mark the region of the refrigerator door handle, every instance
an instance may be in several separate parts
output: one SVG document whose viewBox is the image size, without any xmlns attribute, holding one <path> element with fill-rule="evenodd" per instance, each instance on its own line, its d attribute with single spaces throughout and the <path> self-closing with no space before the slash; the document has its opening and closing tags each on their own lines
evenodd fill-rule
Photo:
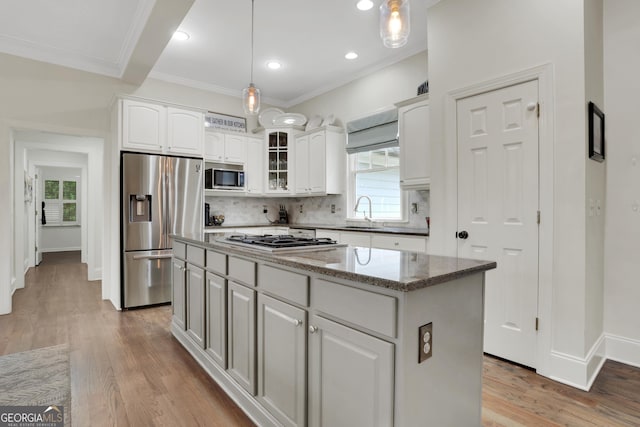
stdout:
<svg viewBox="0 0 640 427">
<path fill-rule="evenodd" d="M 172 254 L 168 254 L 164 255 L 135 255 L 131 258 L 134 260 L 151 259 L 149 260 L 161 259 L 165 259 L 172 258 Z"/>
<path fill-rule="evenodd" d="M 169 158 L 165 156 L 163 164 L 162 183 L 164 218 L 163 243 L 163 248 L 169 248 L 169 237 L 170 223 L 171 219 L 170 216 L 171 206 L 169 182 L 170 175 L 169 166 Z"/>
</svg>

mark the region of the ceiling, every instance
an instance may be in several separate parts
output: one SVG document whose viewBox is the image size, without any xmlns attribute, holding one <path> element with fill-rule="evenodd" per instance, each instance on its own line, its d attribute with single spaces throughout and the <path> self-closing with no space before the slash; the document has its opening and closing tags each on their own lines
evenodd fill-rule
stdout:
<svg viewBox="0 0 640 427">
<path fill-rule="evenodd" d="M 139 85 L 147 76 L 238 97 L 250 79 L 250 61 L 251 0 L 191 0 L 22 0 L 4 2 L 0 16 L 0 51 L 11 54 L 124 79 Z M 378 33 L 378 0 L 370 11 L 361 12 L 355 6 L 356 0 L 255 0 L 255 26 L 254 83 L 261 89 L 264 102 L 284 107 L 291 106 L 425 50 L 427 46 L 426 18 L 427 8 L 440 0 L 411 0 L 411 32 L 408 44 L 398 49 L 388 49 L 383 46 Z M 171 40 L 170 36 L 177 27 L 191 35 L 188 41 Z M 276 58 L 283 66 L 278 70 L 268 70 L 266 62 Z M 356 51 L 360 57 L 350 62 L 343 57 L 349 51 Z"/>
</svg>

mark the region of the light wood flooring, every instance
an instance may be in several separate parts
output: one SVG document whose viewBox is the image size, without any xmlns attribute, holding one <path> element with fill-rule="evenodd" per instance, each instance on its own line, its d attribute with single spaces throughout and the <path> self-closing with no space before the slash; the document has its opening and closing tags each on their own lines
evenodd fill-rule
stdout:
<svg viewBox="0 0 640 427">
<path fill-rule="evenodd" d="M 86 264 L 66 263 L 67 256 L 53 256 L 27 273 L 25 289 L 16 291 L 13 300 L 13 313 L 0 317 L 0 355 L 64 343 L 69 343 L 71 350 L 72 421 L 74 426 L 252 426 L 251 422 L 209 377 L 171 335 L 169 329 L 171 311 L 169 306 L 120 312 L 115 311 L 110 303 L 100 300 L 100 282 L 86 282 Z M 536 375 L 533 371 L 490 357 L 485 357 L 483 383 L 483 426 L 640 426 L 640 369 L 613 362 L 607 362 L 590 392 L 583 392 Z"/>
</svg>

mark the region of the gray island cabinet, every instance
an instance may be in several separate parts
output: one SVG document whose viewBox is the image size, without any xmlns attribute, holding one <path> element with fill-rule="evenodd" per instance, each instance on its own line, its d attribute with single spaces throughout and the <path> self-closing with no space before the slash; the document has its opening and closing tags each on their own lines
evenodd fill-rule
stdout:
<svg viewBox="0 0 640 427">
<path fill-rule="evenodd" d="M 208 373 L 258 426 L 362 427 L 381 426 L 411 427 L 418 426 L 481 426 L 481 396 L 484 272 L 496 263 L 426 255 L 421 253 L 348 246 L 317 251 L 276 254 L 228 245 L 211 235 L 196 236 L 174 236 L 172 333 Z"/>
</svg>

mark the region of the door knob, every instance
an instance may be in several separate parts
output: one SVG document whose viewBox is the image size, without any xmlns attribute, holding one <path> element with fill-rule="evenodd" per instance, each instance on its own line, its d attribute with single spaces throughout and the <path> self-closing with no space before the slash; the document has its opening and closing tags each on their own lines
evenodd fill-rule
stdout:
<svg viewBox="0 0 640 427">
<path fill-rule="evenodd" d="M 467 239 L 469 236 L 468 232 L 463 230 L 457 233 L 457 237 L 460 239 Z"/>
<path fill-rule="evenodd" d="M 312 334 L 317 332 L 319 327 L 311 325 L 313 326 L 309 326 L 309 332 Z"/>
</svg>

